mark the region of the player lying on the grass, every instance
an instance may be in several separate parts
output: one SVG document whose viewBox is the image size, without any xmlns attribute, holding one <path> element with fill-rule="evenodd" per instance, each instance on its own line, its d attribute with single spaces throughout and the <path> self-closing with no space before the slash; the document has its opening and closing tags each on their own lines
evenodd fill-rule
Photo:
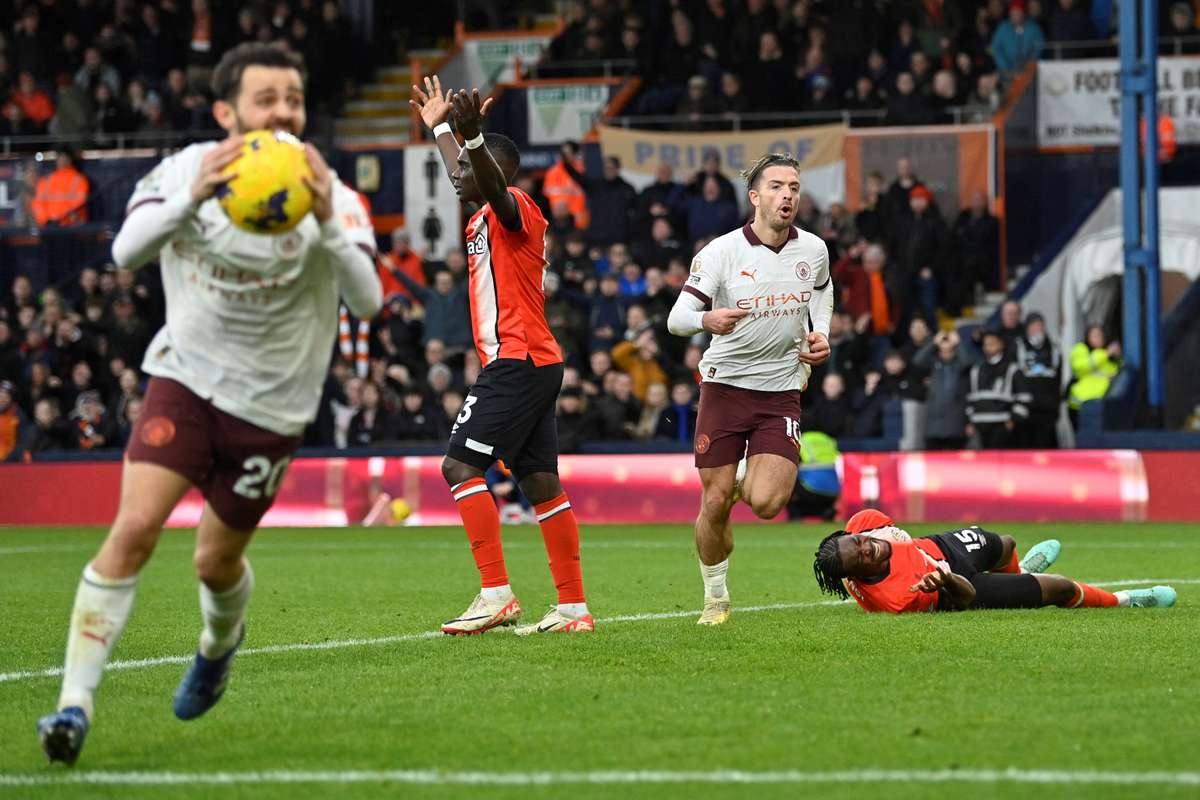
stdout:
<svg viewBox="0 0 1200 800">
<path fill-rule="evenodd" d="M 849 519 L 845 530 L 832 533 L 821 542 L 815 555 L 814 574 L 823 593 L 855 600 L 864 610 L 897 613 L 937 610 L 1032 608 L 1054 605 L 1068 608 L 1125 606 L 1134 607 L 1172 606 L 1177 596 L 1173 588 L 1164 586 L 1113 593 L 1060 575 L 1039 574 L 1055 562 L 1061 549 L 1056 539 L 1036 544 L 1025 558 L 1020 560 L 1014 539 L 974 527 L 914 539 L 876 509 L 864 509 Z"/>
<path fill-rule="evenodd" d="M 203 623 L 198 651 L 173 698 L 176 717 L 189 720 L 205 713 L 222 696 L 233 657 L 244 635 L 243 617 L 253 589 L 253 574 L 243 554 L 282 480 L 307 424 L 315 418 L 336 334 L 339 294 L 358 318 L 371 318 L 381 307 L 382 295 L 374 264 L 374 234 L 359 197 L 339 181 L 310 144 L 306 153 L 312 170 L 313 213 L 290 232 L 272 237 L 235 229 L 214 196 L 229 179 L 222 171 L 240 156 L 244 133 L 258 129 L 283 130 L 300 137 L 305 127 L 304 75 L 301 58 L 277 46 L 245 43 L 228 51 L 213 71 L 214 117 L 229 136 L 224 141 L 195 144 L 167 158 L 137 184 L 113 247 L 114 262 L 131 270 L 160 260 L 167 304 L 166 324 L 147 349 L 143 370 L 151 375 L 145 404 L 126 449 L 118 511 L 106 541 L 82 573 L 71 618 L 58 711 L 39 720 L 38 731 L 48 758 L 72 764 L 77 760 L 93 717 L 93 698 L 105 665 L 129 618 L 140 572 L 152 554 L 167 518 L 189 489 L 197 487 L 206 501 L 196 534 L 195 562 Z"/>
<path fill-rule="evenodd" d="M 523 611 L 509 584 L 501 543 L 499 513 L 483 475 L 500 458 L 510 467 L 539 522 L 558 594 L 557 602 L 539 623 L 518 627 L 515 633 L 588 632 L 595 628 L 583 591 L 578 524 L 570 503 L 559 480 L 556 405 L 564 371 L 562 353 L 546 321 L 544 307 L 545 234 L 548 224 L 530 195 L 510 185 L 520 165 L 520 154 L 514 143 L 502 134 L 481 132 L 491 100 L 481 101 L 478 90 L 443 93 L 436 75 L 413 87 L 412 105 L 433 132 L 448 175 L 462 201 L 480 206 L 466 228 L 472 328 L 483 370 L 469 392 L 452 428 L 442 470 L 459 511 L 481 579 L 481 590 L 464 612 L 441 627 L 446 634 L 470 634 L 517 622 Z M 461 148 L 451 128 L 450 120 L 466 142 Z"/>
<path fill-rule="evenodd" d="M 726 579 L 733 542 L 730 513 L 739 496 L 762 519 L 774 518 L 783 510 L 795 487 L 799 460 L 800 394 L 813 368 L 830 357 L 828 334 L 834 296 L 825 241 L 793 225 L 800 193 L 799 163 L 789 155 L 769 154 L 744 173 L 754 218 L 741 228 L 713 239 L 693 259 L 690 276 L 668 317 L 668 329 L 675 335 L 691 336 L 704 330 L 714 336 L 699 366 L 702 377 L 694 450 L 703 493 L 694 532 L 705 596 L 700 625 L 718 625 L 730 619 L 731 605 Z"/>
</svg>

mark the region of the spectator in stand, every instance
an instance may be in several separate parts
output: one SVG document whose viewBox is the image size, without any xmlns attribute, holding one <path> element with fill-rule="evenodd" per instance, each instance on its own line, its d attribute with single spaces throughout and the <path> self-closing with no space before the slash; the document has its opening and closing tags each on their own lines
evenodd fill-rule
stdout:
<svg viewBox="0 0 1200 800">
<path fill-rule="evenodd" d="M 839 255 L 846 251 L 858 241 L 859 237 L 853 217 L 843 203 L 835 201 L 831 203 L 828 210 L 821 218 L 818 224 L 818 229 L 821 236 L 826 242 L 828 248 L 832 254 Z"/>
<path fill-rule="evenodd" d="M 139 396 L 130 398 L 128 402 L 123 406 L 118 416 L 117 446 L 123 448 L 127 446 L 133 429 L 141 415 L 145 400 Z"/>
<path fill-rule="evenodd" d="M 984 106 L 992 113 L 999 108 L 1001 98 L 998 86 L 998 76 L 994 73 L 985 73 L 979 75 L 976 81 L 976 86 L 968 101 L 972 106 Z"/>
<path fill-rule="evenodd" d="M 689 241 L 694 242 L 707 238 L 721 235 L 738 227 L 738 210 L 735 202 L 722 198 L 720 184 L 716 179 L 710 176 L 704 180 L 701 197 L 688 196 L 683 209 L 686 220 Z"/>
<path fill-rule="evenodd" d="M 28 447 L 30 453 L 39 453 L 76 449 L 78 441 L 76 429 L 71 423 L 61 417 L 57 401 L 53 398 L 45 397 L 37 401 L 35 407 L 35 426 Z"/>
<path fill-rule="evenodd" d="M 103 84 L 109 88 L 110 96 L 119 96 L 122 86 L 120 73 L 112 65 L 105 62 L 98 47 L 92 46 L 85 50 L 83 64 L 74 76 L 75 83 L 90 96 L 94 96 L 97 88 Z"/>
<path fill-rule="evenodd" d="M 933 88 L 933 72 L 931 62 L 925 52 L 918 50 L 911 55 L 908 71 L 912 76 L 915 88 L 915 93 L 923 97 L 929 97 Z"/>
<path fill-rule="evenodd" d="M 367 381 L 362 385 L 361 396 L 361 405 L 350 421 L 347 437 L 349 447 L 366 447 L 384 441 L 390 431 L 390 417 L 384 405 L 382 391 L 374 381 Z"/>
<path fill-rule="evenodd" d="M 850 399 L 846 392 L 845 380 L 841 374 L 834 372 L 827 372 L 820 382 L 820 391 L 808 406 L 806 417 L 809 421 L 806 426 L 806 430 L 818 431 L 836 439 L 843 437 L 851 429 L 852 417 Z"/>
<path fill-rule="evenodd" d="M 1019 424 L 1016 437 L 1018 446 L 1043 449 L 1057 448 L 1056 427 L 1061 407 L 1062 355 L 1058 347 L 1047 334 L 1044 318 L 1036 311 L 1026 317 L 1024 335 L 1016 341 L 1016 362 L 1020 371 L 1017 398 L 1028 410 L 1028 417 Z"/>
<path fill-rule="evenodd" d="M 50 56 L 53 52 L 51 36 L 43 29 L 38 4 L 27 4 L 14 26 L 8 49 L 8 56 L 11 60 L 13 68 L 19 70 L 26 70 L 32 73 L 36 79 L 49 78 Z"/>
<path fill-rule="evenodd" d="M 966 410 L 968 423 L 966 431 L 968 437 L 977 436 L 980 447 L 984 449 L 1008 448 L 1014 445 L 1014 431 L 1018 420 L 1023 420 L 1028 410 L 1016 400 L 1014 385 L 1020 369 L 1006 352 L 1004 339 L 997 330 L 987 330 L 982 337 L 983 360 L 970 368 Z"/>
<path fill-rule="evenodd" d="M 795 225 L 808 232 L 819 235 L 821 227 L 821 212 L 813 196 L 807 192 L 801 192 L 797 197 L 793 221 Z"/>
<path fill-rule="evenodd" d="M 888 64 L 893 73 L 898 74 L 910 68 L 913 53 L 918 52 L 920 45 L 916 38 L 916 31 L 911 19 L 902 18 L 897 25 L 896 36 L 888 57 Z"/>
<path fill-rule="evenodd" d="M 556 417 L 559 452 L 563 454 L 579 453 L 582 444 L 590 438 L 591 421 L 587 412 L 586 398 L 580 388 L 566 387 L 560 392 Z"/>
<path fill-rule="evenodd" d="M 71 421 L 74 425 L 77 438 L 76 444 L 79 450 L 87 450 L 118 446 L 119 442 L 118 426 L 101 401 L 100 393 L 95 390 L 80 392 L 75 402 L 75 408 L 71 415 Z"/>
<path fill-rule="evenodd" d="M 884 406 L 889 398 L 885 393 L 879 390 L 881 372 L 872 368 L 863 375 L 863 386 L 852 393 L 851 404 L 853 423 L 850 434 L 855 437 L 878 437 L 883 435 L 883 418 Z"/>
<path fill-rule="evenodd" d="M 651 224 L 648 238 L 640 240 L 634 244 L 634 255 L 640 263 L 648 268 L 653 267 L 665 269 L 673 257 L 679 257 L 683 255 L 683 245 L 675 236 L 673 226 L 668 216 L 662 215 L 654 218 Z"/>
<path fill-rule="evenodd" d="M 0 381 L 7 381 L 14 384 L 21 379 L 24 367 L 16 339 L 12 334 L 12 323 L 3 316 L 3 309 L 0 309 Z"/>
<path fill-rule="evenodd" d="M 56 92 L 55 96 L 56 106 L 55 114 L 49 125 L 49 131 L 53 136 L 64 137 L 78 136 L 90 132 L 93 126 L 94 112 L 90 95 L 74 83 L 69 73 L 60 72 L 56 79 Z"/>
<path fill-rule="evenodd" d="M 667 285 L 662 269 L 651 267 L 645 270 L 645 291 L 639 302 L 645 309 L 647 315 L 652 323 L 659 326 L 665 325 L 665 321 L 678 296 L 678 292 Z"/>
<path fill-rule="evenodd" d="M 970 281 L 972 287 L 983 287 L 999 289 L 998 251 L 999 227 L 997 218 L 990 213 L 986 195 L 978 190 L 971 193 L 969 208 L 962 210 L 955 222 L 953 234 L 963 273 Z"/>
<path fill-rule="evenodd" d="M 724 72 L 721 76 L 719 95 L 717 99 L 721 113 L 730 117 L 746 113 L 752 110 L 749 99 L 744 92 L 741 78 L 735 72 Z"/>
<path fill-rule="evenodd" d="M 886 353 L 883 360 L 883 372 L 879 386 L 880 391 L 889 396 L 905 400 L 923 401 L 925 397 L 925 388 L 922 378 L 909 365 L 903 354 L 899 350 L 893 349 Z"/>
<path fill-rule="evenodd" d="M 633 438 L 637 440 L 649 440 L 657 438 L 660 416 L 670 405 L 666 383 L 654 382 L 647 386 L 639 418 L 634 427 Z"/>
<path fill-rule="evenodd" d="M 673 125 L 673 129 L 688 131 L 711 130 L 719 126 L 712 120 L 702 121 L 701 117 L 719 115 L 722 110 L 722 103 L 709 91 L 708 80 L 702 75 L 695 75 L 688 79 L 686 94 L 674 109 L 674 113 L 678 119 Z"/>
<path fill-rule="evenodd" d="M 631 185 L 620 176 L 621 162 L 616 156 L 606 156 L 603 163 L 603 176 L 599 179 L 589 178 L 576 168 L 570 159 L 564 158 L 561 163 L 568 174 L 585 191 L 591 221 L 586 230 L 589 241 L 594 245 L 607 246 L 616 242 L 625 242 L 629 240 L 631 227 L 631 214 L 635 206 L 637 194 Z"/>
<path fill-rule="evenodd" d="M 670 403 L 659 412 L 655 434 L 656 438 L 675 442 L 691 444 L 694 439 L 697 416 L 695 384 L 688 380 L 676 381 L 670 388 Z"/>
<path fill-rule="evenodd" d="M 590 350 L 610 350 L 625 327 L 625 307 L 619 295 L 620 285 L 618 276 L 610 272 L 599 279 L 599 294 L 593 298 L 589 324 L 591 333 Z"/>
<path fill-rule="evenodd" d="M 831 348 L 831 355 L 827 365 L 821 365 L 822 369 L 842 375 L 848 391 L 852 392 L 861 387 L 861 376 L 870 356 L 870 332 L 872 321 L 870 313 L 863 314 L 855 320 L 844 311 L 835 312 L 831 319 L 829 340 Z M 816 379 L 817 372 L 815 369 L 810 384 Z"/>
<path fill-rule="evenodd" d="M 581 231 L 573 231 L 566 237 L 565 252 L 556 257 L 551 267 L 562 279 L 566 287 L 577 291 L 582 289 L 584 282 L 590 279 L 595 279 L 597 273 L 595 264 L 588 252 L 585 237 Z"/>
<path fill-rule="evenodd" d="M 645 280 L 640 265 L 630 260 L 622 266 L 620 275 L 619 290 L 621 297 L 627 301 L 632 301 L 642 296 L 645 292 Z"/>
<path fill-rule="evenodd" d="M 385 435 L 387 439 L 403 442 L 437 441 L 441 436 L 440 425 L 429 407 L 422 387 L 416 384 L 411 384 L 403 390 L 400 407 L 391 418 L 391 430 Z"/>
<path fill-rule="evenodd" d="M 75 166 L 75 156 L 65 147 L 58 153 L 55 170 L 38 180 L 36 193 L 32 207 L 38 226 L 50 225 L 71 226 L 87 222 L 89 217 L 87 207 L 90 191 L 89 181 Z"/>
<path fill-rule="evenodd" d="M 691 177 L 684 188 L 686 194 L 692 196 L 701 196 L 706 182 L 710 179 L 715 180 L 719 187 L 721 199 L 737 204 L 737 196 L 732 182 L 722 173 L 720 155 L 716 149 L 709 148 L 703 151 L 700 169 Z"/>
<path fill-rule="evenodd" d="M 1011 359 L 1015 360 L 1017 355 L 1017 345 L 1025 332 L 1021 317 L 1023 313 L 1019 301 L 1009 299 L 1003 302 L 1000 308 L 1000 322 L 998 333 L 1004 341 L 1006 354 Z"/>
<path fill-rule="evenodd" d="M 545 171 L 542 190 L 550 206 L 553 218 L 552 230 L 558 231 L 562 227 L 562 234 L 573 228 L 582 230 L 587 228 L 590 222 L 587 203 L 587 197 L 581 184 L 574 179 L 571 173 L 582 173 L 585 167 L 578 142 L 566 141 L 560 149 L 560 158 Z M 572 170 L 567 171 L 567 164 L 571 164 Z"/>
<path fill-rule="evenodd" d="M 604 375 L 604 390 L 591 405 L 594 413 L 593 422 L 597 439 L 602 441 L 609 440 L 627 440 L 631 438 L 636 424 L 640 418 L 640 405 L 633 395 L 633 380 L 630 375 L 614 368 Z"/>
<path fill-rule="evenodd" d="M 1086 10 L 1079 4 L 1078 0 L 1057 0 L 1057 8 L 1048 21 L 1046 35 L 1049 41 L 1090 41 L 1097 39 L 1097 32 Z M 1187 3 L 1175 3 L 1172 7 L 1182 6 L 1185 11 L 1191 13 L 1191 6 Z M 1193 29 L 1190 35 L 1194 35 Z"/>
<path fill-rule="evenodd" d="M 859 235 L 869 241 L 887 241 L 889 231 L 887 223 L 888 212 L 886 195 L 884 193 L 884 177 L 877 171 L 873 171 L 867 176 L 865 195 L 862 206 L 855 216 L 855 227 Z"/>
<path fill-rule="evenodd" d="M 588 362 L 588 374 L 581 379 L 581 388 L 587 396 L 596 397 L 603 393 L 603 388 L 607 375 L 614 368 L 610 352 L 604 349 L 596 349 L 591 352 Z"/>
<path fill-rule="evenodd" d="M 456 285 L 449 270 L 439 270 L 434 276 L 433 288 L 426 288 L 403 272 L 392 272 L 425 307 L 424 326 L 421 343 L 426 346 L 432 340 L 440 340 L 445 346 L 448 353 L 460 353 L 473 346 L 469 305 L 469 287 L 465 284 Z"/>
<path fill-rule="evenodd" d="M 654 330 L 647 327 L 634 334 L 634 338 L 629 338 L 612 348 L 612 360 L 616 368 L 628 374 L 632 379 L 632 393 L 639 401 L 646 402 L 649 388 L 652 384 L 666 384 L 670 376 L 661 362 L 661 353 Z"/>
<path fill-rule="evenodd" d="M 998 70 L 1003 73 L 1012 73 L 1018 71 L 1027 61 L 1037 58 L 1045 39 L 1039 23 L 1026 17 L 1027 5 L 1026 0 L 1011 0 L 1008 11 L 1008 19 L 1000 23 L 992 37 L 990 44 L 991 54 Z"/>
<path fill-rule="evenodd" d="M 885 123 L 894 126 L 917 126 L 929 124 L 934 120 L 932 107 L 926 98 L 917 93 L 915 80 L 911 72 L 902 72 L 897 75 L 895 82 L 895 92 L 886 103 Z"/>
<path fill-rule="evenodd" d="M 969 383 L 968 371 L 973 362 L 961 347 L 959 334 L 953 330 L 939 332 L 913 355 L 912 363 L 926 374 L 926 450 L 948 450 L 963 449 L 966 444 L 966 401 Z"/>
<path fill-rule="evenodd" d="M 923 374 L 924 370 L 913 365 L 914 354 L 932 341 L 932 330 L 926 321 L 920 317 L 914 317 L 909 324 L 907 337 L 897 348 L 904 359 L 910 366 L 910 370 L 917 374 Z"/>
<path fill-rule="evenodd" d="M 1073 378 L 1069 393 L 1069 410 L 1073 426 L 1078 428 L 1078 414 L 1082 404 L 1088 401 L 1102 399 L 1107 392 L 1112 379 L 1120 370 L 1122 363 L 1122 349 L 1119 341 L 1108 341 L 1103 327 L 1099 325 L 1088 326 L 1084 342 L 1074 344 L 1070 355 Z"/>
<path fill-rule="evenodd" d="M 638 197 L 634 221 L 634 229 L 641 237 L 651 233 L 653 222 L 661 216 L 671 214 L 672 210 L 680 206 L 683 199 L 684 187 L 673 179 L 673 170 L 670 164 L 664 161 L 659 163 L 655 170 L 655 180 L 644 188 Z"/>
<path fill-rule="evenodd" d="M 110 355 L 121 358 L 128 364 L 140 364 L 154 333 L 143 319 L 136 315 L 132 296 L 126 292 L 120 292 L 114 296 L 112 304 L 112 321 L 108 336 L 108 350 Z"/>
<path fill-rule="evenodd" d="M 861 75 L 855 81 L 852 89 L 847 91 L 843 97 L 841 106 L 851 111 L 866 112 L 876 111 L 884 107 L 884 102 L 871 78 L 866 75 Z M 859 123 L 869 122 L 869 120 L 863 119 Z"/>
<path fill-rule="evenodd" d="M 32 433 L 28 419 L 16 402 L 16 386 L 8 380 L 0 380 L 0 462 L 20 460 L 27 446 L 26 440 Z"/>
<path fill-rule="evenodd" d="M 37 133 L 45 133 L 49 122 L 54 115 L 55 109 L 54 104 L 48 94 L 37 87 L 33 74 L 27 70 L 23 70 L 19 75 L 18 87 L 12 94 L 8 101 L 19 106 L 24 115 L 33 125 Z"/>
<path fill-rule="evenodd" d="M 421 257 L 412 249 L 409 233 L 404 228 L 395 228 L 391 235 L 392 249 L 379 257 L 378 271 L 385 299 L 397 294 L 412 300 L 417 299 L 407 286 L 393 275 L 397 272 L 403 272 L 418 285 L 427 288 L 428 285 Z"/>
<path fill-rule="evenodd" d="M 120 97 L 114 95 L 106 83 L 100 83 L 94 91 L 93 98 L 95 110 L 94 125 L 94 132 L 98 134 L 115 134 L 132 132 L 136 127 L 132 112 Z"/>
<path fill-rule="evenodd" d="M 911 215 L 910 202 L 912 189 L 923 183 L 915 173 L 912 161 L 909 157 L 899 157 L 897 161 L 897 177 L 889 187 L 883 199 L 883 208 L 882 212 L 884 227 L 890 237 L 909 215 Z"/>
<path fill-rule="evenodd" d="M 964 98 L 959 92 L 957 78 L 954 72 L 948 69 L 944 69 L 937 72 L 934 76 L 932 84 L 932 98 L 937 116 L 937 122 L 944 124 L 952 124 L 957 121 L 954 115 L 955 109 L 963 104 Z"/>
<path fill-rule="evenodd" d="M 949 238 L 944 221 L 932 205 L 933 195 L 924 185 L 917 185 L 911 190 L 909 203 L 910 215 L 898 223 L 896 231 L 897 251 L 900 268 L 894 290 L 900 301 L 899 312 L 905 320 L 914 313 L 922 314 L 932 327 L 936 324 L 939 278 L 944 285 Z"/>
<path fill-rule="evenodd" d="M 11 102 L 6 102 L 0 109 L 0 135 L 7 136 L 36 136 L 39 132 L 32 121 L 26 118 L 20 106 Z"/>
</svg>

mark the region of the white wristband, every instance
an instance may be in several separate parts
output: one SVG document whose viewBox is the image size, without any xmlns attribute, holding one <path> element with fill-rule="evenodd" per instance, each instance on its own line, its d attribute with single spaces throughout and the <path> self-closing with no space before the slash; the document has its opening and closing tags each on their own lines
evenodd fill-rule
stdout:
<svg viewBox="0 0 1200 800">
<path fill-rule="evenodd" d="M 476 149 L 480 147 L 484 144 L 484 135 L 481 133 L 474 138 L 466 141 L 464 146 L 468 149 Z"/>
<path fill-rule="evenodd" d="M 444 122 L 434 126 L 433 133 L 435 139 L 444 133 L 445 134 L 449 134 L 453 136 L 453 132 L 449 123 Z"/>
</svg>

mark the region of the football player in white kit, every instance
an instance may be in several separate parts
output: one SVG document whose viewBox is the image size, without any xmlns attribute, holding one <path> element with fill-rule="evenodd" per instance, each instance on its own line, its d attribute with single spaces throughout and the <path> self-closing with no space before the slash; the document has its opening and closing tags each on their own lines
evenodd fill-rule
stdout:
<svg viewBox="0 0 1200 800">
<path fill-rule="evenodd" d="M 221 698 L 234 654 L 244 635 L 243 617 L 253 586 L 253 575 L 243 553 L 280 484 L 306 424 L 315 417 L 336 333 L 339 295 L 358 318 L 369 318 L 381 308 L 381 289 L 374 267 L 374 237 L 366 212 L 355 193 L 338 180 L 311 144 L 306 147 L 314 199 L 312 213 L 291 231 L 277 235 L 252 234 L 233 227 L 214 196 L 228 178 L 220 173 L 238 157 L 243 134 L 256 129 L 283 130 L 300 137 L 306 124 L 302 60 L 279 47 L 248 42 L 227 52 L 213 72 L 214 118 L 229 135 L 224 141 L 196 144 L 166 158 L 137 185 L 112 249 L 116 264 L 130 270 L 160 260 L 167 302 L 167 321 L 149 346 L 142 367 L 151 376 L 144 408 L 126 449 L 118 513 L 106 540 L 83 572 L 72 611 L 58 711 L 40 719 L 37 730 L 49 760 L 75 763 L 93 719 L 93 694 L 131 610 L 139 572 L 153 551 L 168 516 L 189 488 L 197 487 L 207 501 L 197 530 L 195 556 L 203 624 L 197 655 L 175 694 L 174 711 L 181 720 L 199 717 Z"/>
<path fill-rule="evenodd" d="M 770 153 L 745 172 L 754 219 L 741 228 L 712 240 L 694 259 L 688 280 L 669 316 L 668 327 L 673 334 L 690 336 L 703 330 L 715 335 L 699 366 L 702 380 L 694 449 L 702 486 L 701 506 L 694 530 L 705 592 L 704 609 L 698 624 L 715 625 L 728 621 L 731 608 L 726 576 L 734 539 L 729 515 L 739 496 L 762 519 L 773 519 L 784 507 L 796 483 L 800 429 L 800 395 L 813 366 L 826 361 L 830 353 L 828 334 L 834 296 L 827 248 L 823 240 L 792 225 L 800 190 L 799 163 L 789 156 Z"/>
</svg>

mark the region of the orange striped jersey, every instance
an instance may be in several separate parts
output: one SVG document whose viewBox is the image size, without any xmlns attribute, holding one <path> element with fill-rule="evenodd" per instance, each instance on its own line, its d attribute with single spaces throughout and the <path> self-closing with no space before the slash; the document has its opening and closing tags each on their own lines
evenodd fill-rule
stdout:
<svg viewBox="0 0 1200 800">
<path fill-rule="evenodd" d="M 474 341 L 483 367 L 499 358 L 524 360 L 528 357 L 538 366 L 560 363 L 563 355 L 545 320 L 543 278 L 546 266 L 544 237 L 548 224 L 535 202 L 522 190 L 511 187 L 507 189 L 517 203 L 521 226 L 520 230 L 511 230 L 505 227 L 488 203 L 471 217 L 466 230 L 469 271 L 470 304 Z"/>
<path fill-rule="evenodd" d="M 937 606 L 938 592 L 911 592 L 910 587 L 919 582 L 924 575 L 940 567 L 946 568 L 945 557 L 938 545 L 930 538 L 921 538 L 905 541 L 891 537 L 878 537 L 888 539 L 891 544 L 888 573 L 880 579 L 869 582 L 860 578 L 846 578 L 845 584 L 850 593 L 862 608 L 869 612 L 881 612 L 896 613 L 930 611 Z M 858 535 L 873 536 L 873 532 Z"/>
</svg>

